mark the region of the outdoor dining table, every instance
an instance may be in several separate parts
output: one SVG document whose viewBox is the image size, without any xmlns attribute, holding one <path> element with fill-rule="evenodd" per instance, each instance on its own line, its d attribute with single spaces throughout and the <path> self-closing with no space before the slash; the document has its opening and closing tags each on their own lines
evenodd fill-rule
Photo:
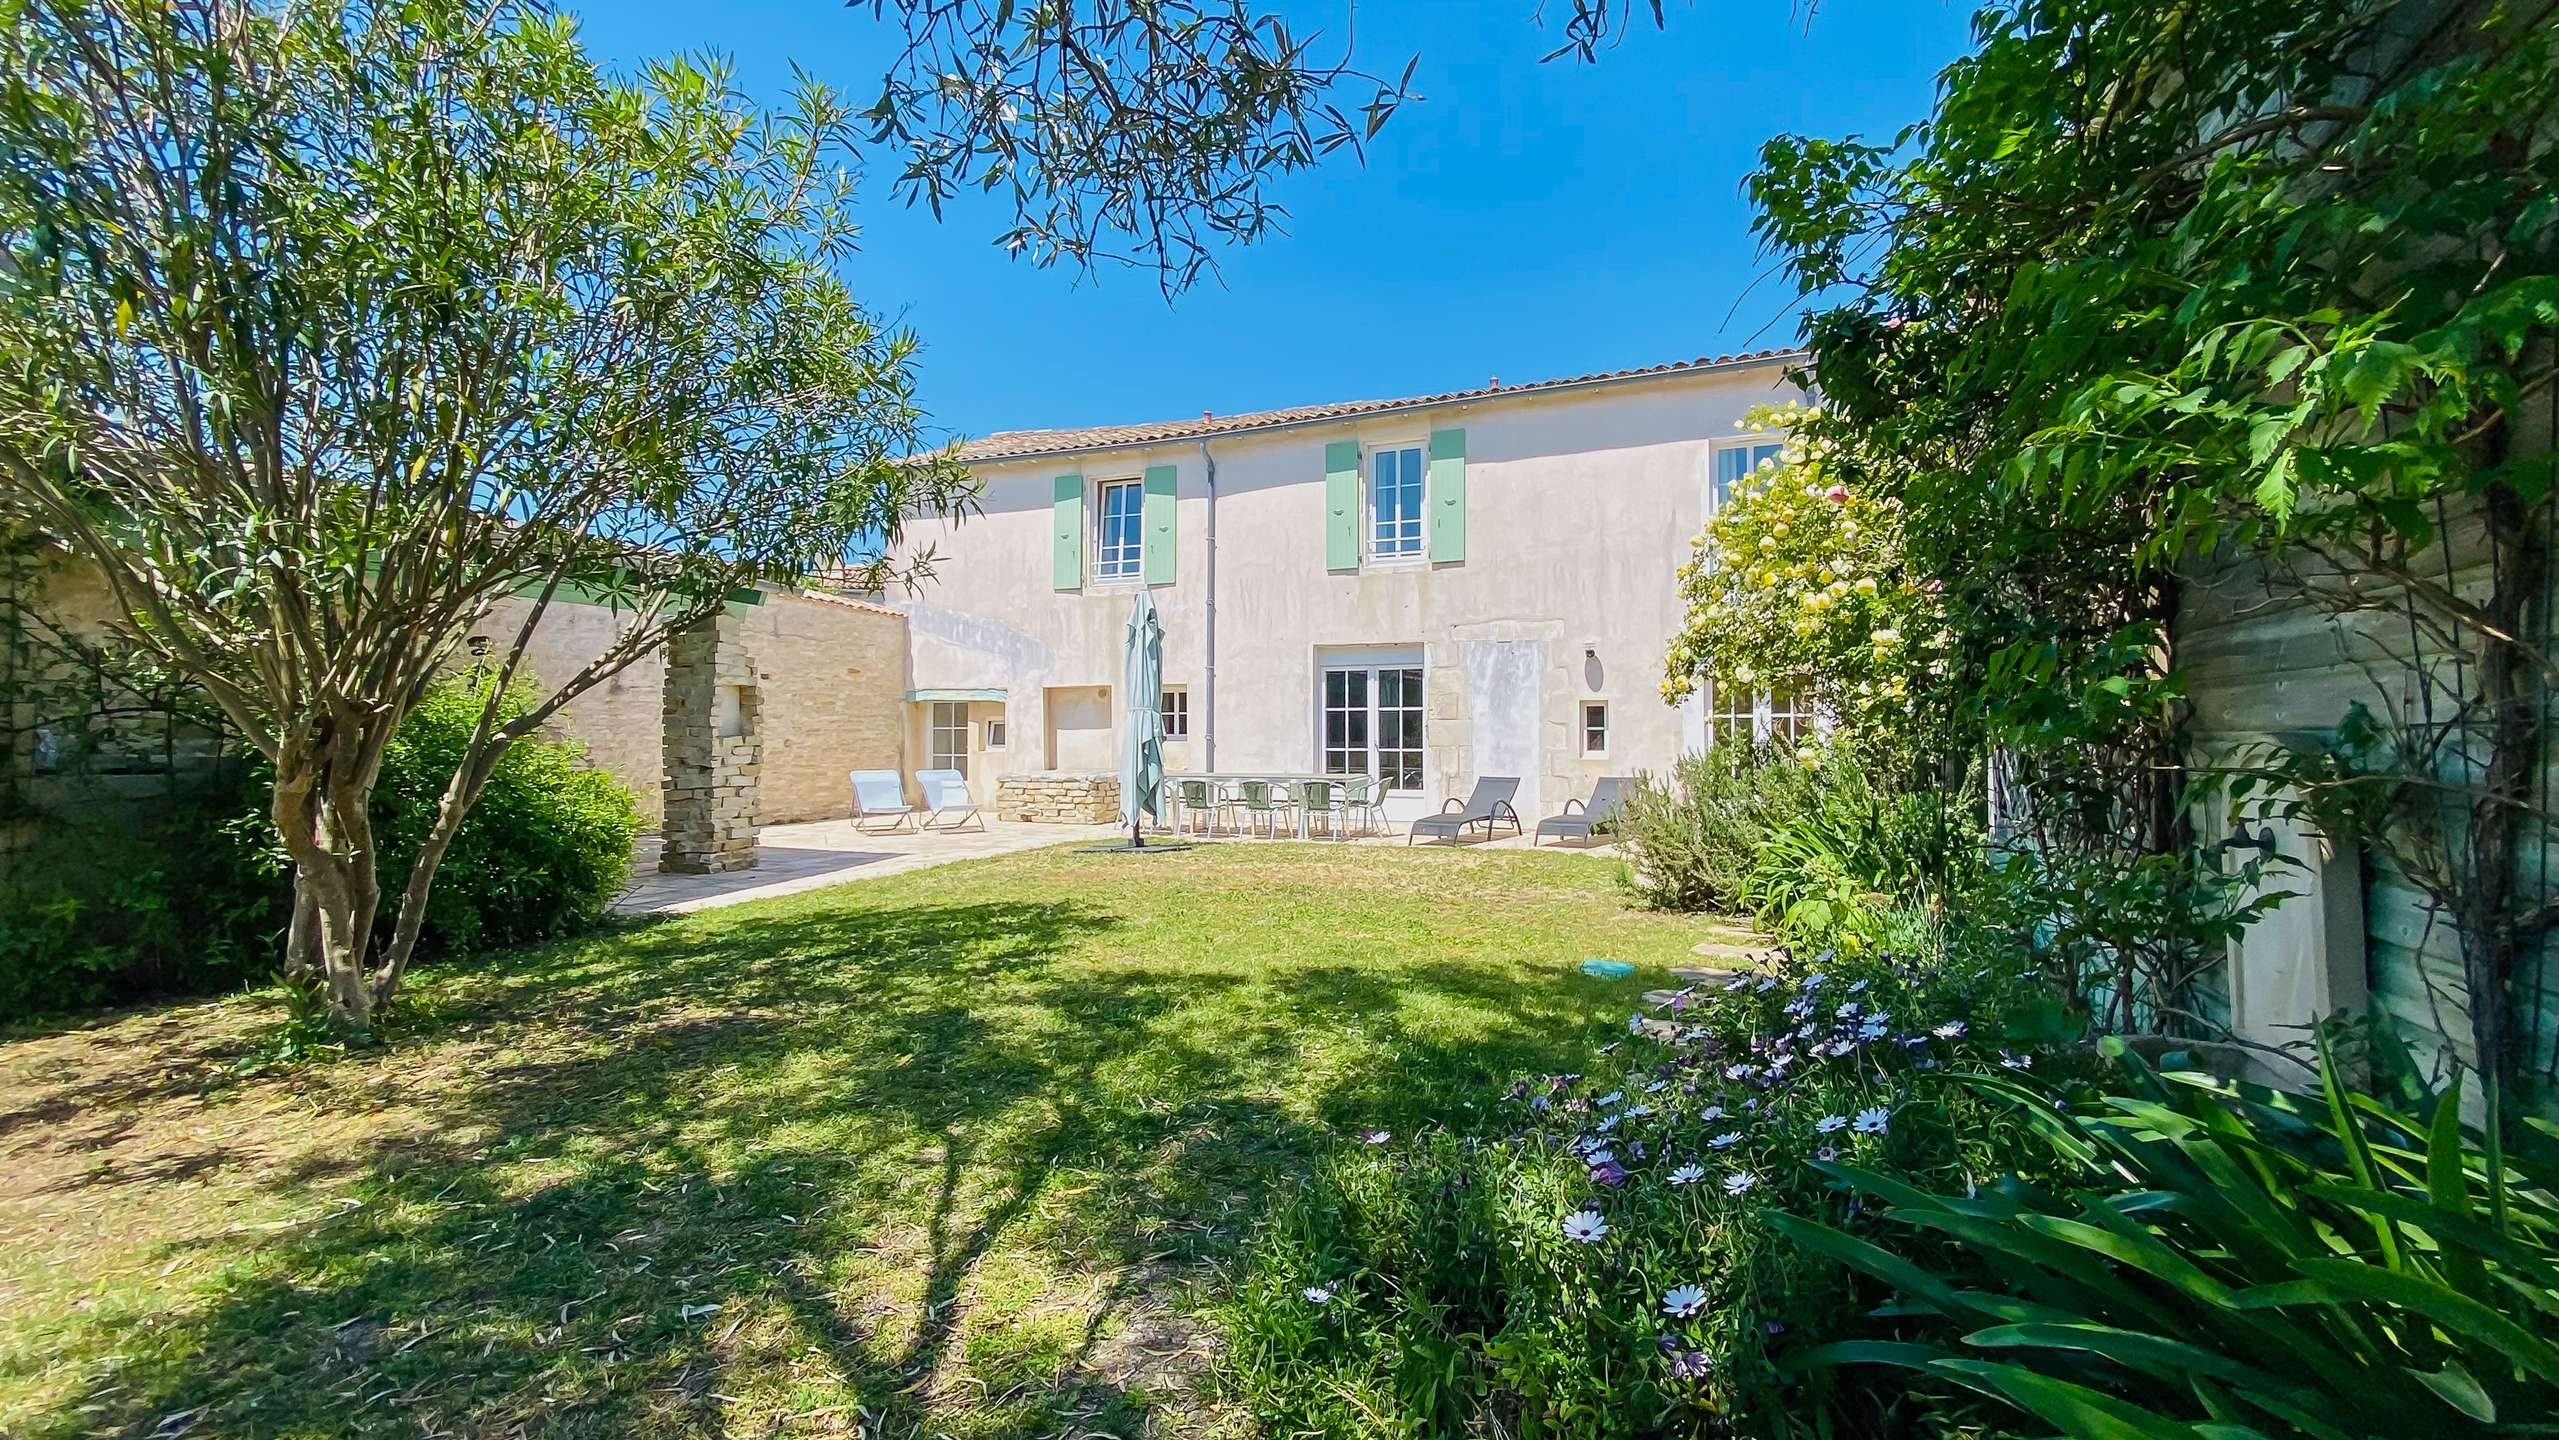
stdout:
<svg viewBox="0 0 2559 1440">
<path fill-rule="evenodd" d="M 1308 782 L 1328 782 L 1340 785 L 1353 778 L 1349 775 L 1266 771 L 1168 773 L 1163 780 L 1168 799 L 1177 793 L 1177 784 L 1186 781 L 1206 781 L 1214 790 L 1250 781 L 1259 781 L 1293 788 Z M 1307 816 L 1302 802 L 1296 806 L 1296 839 L 1308 839 Z M 1165 813 L 1171 813 L 1169 802 Z"/>
</svg>

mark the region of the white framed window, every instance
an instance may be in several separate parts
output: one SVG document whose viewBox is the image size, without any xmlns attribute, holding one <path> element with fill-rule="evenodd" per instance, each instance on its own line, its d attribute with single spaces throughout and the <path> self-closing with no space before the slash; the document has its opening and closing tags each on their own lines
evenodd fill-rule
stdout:
<svg viewBox="0 0 2559 1440">
<path fill-rule="evenodd" d="M 1811 701 L 1800 692 L 1776 690 L 1768 698 L 1768 734 L 1770 738 L 1790 746 L 1816 735 L 1816 720 Z"/>
<path fill-rule="evenodd" d="M 1712 449 L 1712 495 L 1709 514 L 1720 511 L 1729 500 L 1743 478 L 1757 470 L 1761 465 L 1781 463 L 1785 443 L 1777 438 L 1754 438 L 1716 442 Z"/>
<path fill-rule="evenodd" d="M 1710 696 L 1707 714 L 1706 741 L 1709 746 L 1724 743 L 1751 743 L 1758 738 L 1758 697 L 1749 691 L 1716 686 Z"/>
<path fill-rule="evenodd" d="M 1606 701 L 1587 700 L 1581 703 L 1581 752 L 1585 757 L 1606 758 L 1609 749 L 1610 707 Z"/>
<path fill-rule="evenodd" d="M 1424 447 L 1417 444 L 1382 447 L 1368 453 L 1368 554 L 1379 559 L 1414 558 L 1424 554 Z"/>
<path fill-rule="evenodd" d="M 1710 697 L 1706 717 L 1706 744 L 1772 742 L 1792 746 L 1820 733 L 1821 726 L 1812 701 L 1800 692 L 1785 690 L 1761 692 L 1716 689 Z"/>
<path fill-rule="evenodd" d="M 1183 741 L 1190 738 L 1187 686 L 1168 686 L 1163 689 L 1159 698 L 1159 709 L 1163 739 L 1167 741 Z"/>
<path fill-rule="evenodd" d="M 1001 719 L 989 719 L 984 722 L 984 733 L 983 748 L 991 751 L 1006 749 L 1007 737 L 1007 722 Z"/>
<path fill-rule="evenodd" d="M 965 701 L 933 701 L 929 719 L 928 750 L 932 768 L 952 770 L 967 775 L 970 728 Z"/>
<path fill-rule="evenodd" d="M 1417 664 L 1333 662 L 1323 668 L 1320 696 L 1319 746 L 1324 774 L 1369 775 L 1388 792 L 1419 792 L 1423 787 L 1425 705 L 1422 668 Z"/>
<path fill-rule="evenodd" d="M 1094 573 L 1098 580 L 1134 580 L 1142 574 L 1143 488 L 1139 479 L 1101 481 L 1096 488 L 1094 512 Z"/>
</svg>

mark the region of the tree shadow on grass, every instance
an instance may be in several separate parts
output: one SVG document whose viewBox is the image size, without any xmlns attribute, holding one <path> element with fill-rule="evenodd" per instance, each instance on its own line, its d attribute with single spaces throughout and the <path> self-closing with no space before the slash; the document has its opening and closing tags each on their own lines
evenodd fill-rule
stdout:
<svg viewBox="0 0 2559 1440">
<path fill-rule="evenodd" d="M 1573 983 L 1528 992 L 1469 963 L 1300 966 L 1248 998 L 1217 973 L 1059 963 L 1127 922 L 1103 909 L 1069 902 L 877 904 L 840 900 L 706 924 L 650 924 L 455 975 L 424 997 L 418 1029 L 475 1036 L 451 1071 L 429 1077 L 433 1124 L 363 1149 L 306 1153 L 263 1180 L 281 1196 L 323 1188 L 356 1204 L 235 1241 L 222 1276 L 172 1314 L 102 1314 L 0 1362 L 0 1380 L 77 1364 L 83 1382 L 29 1434 L 334 1434 L 610 1436 L 707 1433 L 1009 1436 L 1139 1433 L 1190 1373 L 1120 1334 L 1229 1257 L 1273 1190 L 1344 1126 L 1381 1118 L 1409 1125 L 1491 1080 L 1571 1054 L 1588 1032 L 1592 996 Z M 1355 1023 L 1364 1042 L 1317 1081 L 1292 1075 L 1305 1026 Z M 1502 1019 L 1494 1034 L 1406 1022 L 1416 998 Z M 280 1081 L 323 1095 L 360 1067 L 434 1063 L 418 1052 L 360 1060 Z"/>
</svg>

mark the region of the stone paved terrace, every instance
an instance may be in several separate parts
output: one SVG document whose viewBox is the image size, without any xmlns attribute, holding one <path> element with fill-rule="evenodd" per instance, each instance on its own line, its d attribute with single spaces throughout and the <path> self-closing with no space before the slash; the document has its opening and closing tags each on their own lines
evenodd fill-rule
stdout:
<svg viewBox="0 0 2559 1440">
<path fill-rule="evenodd" d="M 765 826 L 758 832 L 758 862 L 753 868 L 714 874 L 672 874 L 657 870 L 661 841 L 653 835 L 641 838 L 635 857 L 633 885 L 610 908 L 622 914 L 673 914 L 790 894 L 844 882 L 906 872 L 957 860 L 995 856 L 1058 843 L 1107 839 L 1118 832 L 1110 826 L 992 822 L 983 830 L 862 834 L 847 820 L 837 819 Z"/>
</svg>

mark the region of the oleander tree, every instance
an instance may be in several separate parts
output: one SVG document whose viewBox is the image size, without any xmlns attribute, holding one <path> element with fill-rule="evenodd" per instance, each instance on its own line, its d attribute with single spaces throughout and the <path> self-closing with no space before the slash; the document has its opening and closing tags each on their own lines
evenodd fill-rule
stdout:
<svg viewBox="0 0 2559 1440">
<path fill-rule="evenodd" d="M 719 66 L 655 62 L 628 80 L 600 76 L 564 19 L 521 0 L 28 0 L 0 16 L 0 505 L 99 567 L 129 618 L 129 639 L 203 692 L 274 767 L 273 818 L 293 867 L 295 902 L 283 966 L 359 1032 L 400 989 L 443 852 L 505 752 L 571 700 L 753 586 L 829 571 L 884 582 L 879 554 L 909 516 L 965 503 L 965 481 L 918 443 L 911 337 L 874 321 L 837 273 L 850 244 L 852 108 L 814 83 L 771 113 L 746 103 Z M 487 625 L 494 684 L 409 873 L 382 876 L 367 806 L 392 735 L 463 641 Z M 552 606 L 572 597 L 614 607 L 616 638 L 575 674 L 545 677 L 534 704 L 512 710 L 527 642 Z"/>
<path fill-rule="evenodd" d="M 1808 426 L 1843 485 L 1899 500 L 1912 560 L 1945 585 L 1944 606 L 1971 705 L 2026 773 L 2047 852 L 2110 855 L 2120 866 L 2197 852 L 2193 803 L 2208 786 L 2260 786 L 2377 846 L 2440 905 L 2461 936 L 2463 1040 L 2492 1084 L 2523 1080 L 2518 988 L 2559 907 L 2521 853 L 2553 821 L 2539 795 L 2550 693 L 2551 392 L 2559 366 L 2559 29 L 2550 4 L 2346 0 L 1998 0 L 1977 17 L 1975 51 L 1946 71 L 1933 116 L 1886 142 L 1778 137 L 1750 183 L 1762 235 L 1805 297 L 1823 410 Z M 2331 738 L 2283 738 L 2251 760 L 2204 754 L 2188 745 L 2177 621 L 2192 576 L 2236 559 L 2263 569 L 2268 603 L 2390 615 L 2368 633 L 2407 639 L 2375 662 L 2376 708 L 2400 707 L 2402 725 L 2335 715 Z"/>
</svg>

